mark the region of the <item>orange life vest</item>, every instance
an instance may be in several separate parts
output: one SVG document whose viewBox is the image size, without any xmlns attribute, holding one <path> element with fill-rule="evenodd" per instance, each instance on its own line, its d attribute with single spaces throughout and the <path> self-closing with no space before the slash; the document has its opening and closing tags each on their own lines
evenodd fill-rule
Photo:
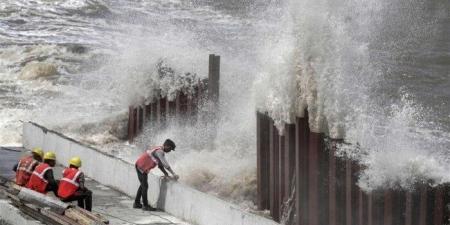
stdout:
<svg viewBox="0 0 450 225">
<path fill-rule="evenodd" d="M 136 165 L 139 170 L 144 173 L 148 174 L 150 170 L 157 166 L 158 165 L 158 161 L 152 155 L 152 154 L 154 151 L 162 149 L 162 146 L 158 146 L 150 150 L 147 150 L 143 153 L 140 156 L 136 162 Z"/>
<path fill-rule="evenodd" d="M 40 163 L 35 169 L 32 174 L 26 186 L 28 188 L 35 191 L 45 194 L 46 192 L 46 188 L 48 184 L 48 181 L 44 178 L 44 174 L 49 170 L 53 170 L 52 169 L 47 163 Z"/>
<path fill-rule="evenodd" d="M 58 189 L 58 195 L 60 198 L 65 199 L 73 195 L 78 189 L 80 184 L 79 183 L 78 179 L 82 172 L 75 168 L 65 168 L 63 172 L 63 177 L 60 181 Z"/>
<path fill-rule="evenodd" d="M 40 163 L 32 157 L 34 156 L 29 155 L 31 156 L 26 156 L 21 159 L 18 164 L 16 174 L 16 184 L 20 186 L 25 186 L 29 180 L 32 173 L 34 167 Z"/>
</svg>

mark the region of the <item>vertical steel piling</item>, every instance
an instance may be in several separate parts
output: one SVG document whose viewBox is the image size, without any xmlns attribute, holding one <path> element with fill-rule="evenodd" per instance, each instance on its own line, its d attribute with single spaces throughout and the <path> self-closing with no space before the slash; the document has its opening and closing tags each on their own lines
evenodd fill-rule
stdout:
<svg viewBox="0 0 450 225">
<path fill-rule="evenodd" d="M 270 194 L 269 190 L 270 184 L 270 132 L 270 120 L 268 116 L 262 113 L 257 112 L 257 183 L 257 205 L 260 210 L 270 209 Z"/>
</svg>

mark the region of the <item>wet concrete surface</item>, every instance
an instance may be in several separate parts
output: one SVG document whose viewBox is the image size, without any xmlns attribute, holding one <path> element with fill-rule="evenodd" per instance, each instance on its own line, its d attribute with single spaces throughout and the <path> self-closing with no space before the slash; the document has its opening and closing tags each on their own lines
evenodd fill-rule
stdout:
<svg viewBox="0 0 450 225">
<path fill-rule="evenodd" d="M 12 147 L 0 147 L 0 176 L 11 179 L 15 176 L 15 172 L 13 171 L 12 170 L 13 166 L 17 163 L 19 158 L 23 154 L 20 149 Z"/>
<path fill-rule="evenodd" d="M 175 224 L 180 225 L 189 225 L 189 224 L 164 212 L 159 211 L 153 212 L 144 211 L 140 209 L 133 209 L 132 207 L 134 200 L 120 192 L 105 186 L 91 179 L 86 178 L 86 185 L 93 193 L 93 211 L 106 217 L 110 222 L 110 224 L 117 225 L 132 225 L 136 224 L 143 225 L 171 225 Z M 13 178 L 15 173 L 11 169 L 18 161 L 23 152 L 7 151 L 0 148 L 0 175 L 4 177 Z M 61 165 L 54 168 L 54 177 L 60 180 L 63 168 Z M 57 162 L 61 164 L 65 162 Z M 49 193 L 49 195 L 53 195 L 53 193 Z M 76 202 L 71 203 L 76 205 Z"/>
</svg>

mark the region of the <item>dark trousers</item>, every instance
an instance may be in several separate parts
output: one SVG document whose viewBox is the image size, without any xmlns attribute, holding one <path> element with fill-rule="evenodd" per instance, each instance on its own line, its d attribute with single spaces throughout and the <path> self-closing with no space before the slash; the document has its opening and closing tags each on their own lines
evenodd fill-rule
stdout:
<svg viewBox="0 0 450 225">
<path fill-rule="evenodd" d="M 92 210 L 92 191 L 91 191 L 87 189 L 83 190 L 79 189 L 73 195 L 68 197 L 67 199 L 64 199 L 61 201 L 66 202 L 78 201 L 78 206 L 87 210 L 90 211 Z"/>
<path fill-rule="evenodd" d="M 136 195 L 135 202 L 136 204 L 140 204 L 141 197 L 142 197 L 143 205 L 145 206 L 149 205 L 148 202 L 147 191 L 148 193 L 148 176 L 146 173 L 142 173 L 136 166 L 136 170 L 138 178 L 140 182 L 140 186 L 139 187 Z"/>
<path fill-rule="evenodd" d="M 57 196 L 59 195 L 57 193 L 58 189 L 59 181 L 59 180 L 55 182 L 57 183 L 48 183 L 48 184 L 45 191 L 48 192 L 52 191 L 56 197 Z"/>
</svg>

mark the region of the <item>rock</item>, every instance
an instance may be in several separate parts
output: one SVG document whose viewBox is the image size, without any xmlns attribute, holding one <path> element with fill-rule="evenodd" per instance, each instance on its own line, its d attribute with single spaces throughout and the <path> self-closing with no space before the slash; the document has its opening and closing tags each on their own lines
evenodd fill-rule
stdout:
<svg viewBox="0 0 450 225">
<path fill-rule="evenodd" d="M 27 80 L 34 80 L 39 78 L 43 78 L 55 75 L 57 74 L 57 67 L 52 64 L 41 62 L 30 62 L 24 66 L 19 76 L 20 79 Z"/>
<path fill-rule="evenodd" d="M 83 54 L 87 52 L 87 47 L 77 44 L 69 44 L 67 47 L 68 51 L 72 52 L 73 53 L 79 54 Z"/>
</svg>

